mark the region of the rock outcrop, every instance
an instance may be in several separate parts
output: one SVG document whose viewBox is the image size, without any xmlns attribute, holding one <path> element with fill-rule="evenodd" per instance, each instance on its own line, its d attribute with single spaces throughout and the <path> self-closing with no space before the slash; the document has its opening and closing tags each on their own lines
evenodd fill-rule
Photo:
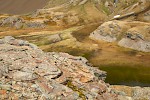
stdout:
<svg viewBox="0 0 150 100">
<path fill-rule="evenodd" d="M 0 26 L 8 26 L 13 27 L 14 26 L 19 29 L 19 28 L 23 27 L 24 20 L 21 18 L 17 16 L 13 16 L 9 17 L 1 19 L 0 24 Z"/>
<path fill-rule="evenodd" d="M 25 20 L 20 16 L 9 16 L 5 18 L 2 18 L 0 21 L 0 26 L 3 27 L 5 26 L 10 27 L 15 27 L 16 29 L 27 28 L 44 28 L 45 27 L 44 23 L 33 21 L 35 22 L 31 21 Z"/>
<path fill-rule="evenodd" d="M 128 27 L 125 22 L 117 21 L 118 20 L 114 21 L 109 21 L 104 23 L 100 26 L 92 33 L 90 35 L 91 38 L 98 40 L 103 40 L 108 42 L 112 42 L 117 41 L 117 37 L 118 38 L 120 34 L 122 34 L 125 29 L 126 31 Z"/>
<path fill-rule="evenodd" d="M 134 22 L 123 21 L 120 21 L 114 20 L 116 21 L 111 21 L 103 23 L 102 25 L 98 27 L 95 31 L 90 34 L 90 38 L 94 40 L 101 40 L 109 42 L 118 42 L 118 45 L 121 46 L 137 50 L 139 51 L 150 52 L 150 24 L 148 23 L 132 21 Z"/>
<path fill-rule="evenodd" d="M 36 3 L 38 7 L 34 7 L 36 6 L 34 0 L 30 1 L 25 0 L 17 0 L 12 3 L 8 1 L 8 5 L 11 4 L 14 9 L 7 9 L 11 8 L 5 5 L 5 0 L 1 0 L 0 7 L 0 13 L 17 14 L 24 14 L 15 16 L 4 14 L 6 15 L 0 14 L 0 27 L 1 37 L 12 34 L 18 38 L 25 38 L 30 39 L 32 43 L 23 40 L 18 40 L 10 36 L 0 39 L 0 99 L 3 100 L 64 100 L 133 100 L 149 99 L 149 88 L 135 88 L 134 91 L 133 96 L 129 96 L 121 92 L 117 92 L 111 89 L 110 85 L 105 83 L 104 81 L 106 77 L 106 72 L 105 72 L 93 67 L 85 58 L 72 56 L 66 53 L 51 52 L 45 53 L 35 45 L 33 43 L 35 43 L 41 47 L 44 51 L 52 51 L 57 48 L 60 51 L 67 51 L 71 54 L 76 54 L 82 52 L 84 52 L 79 55 L 88 56 L 91 54 L 97 55 L 101 51 L 106 54 L 108 50 L 100 48 L 99 44 L 89 40 L 88 38 L 84 38 L 85 41 L 80 41 L 71 34 L 78 29 L 74 27 L 64 31 L 62 30 L 72 26 L 79 26 L 83 27 L 90 24 L 90 25 L 103 22 L 107 20 L 107 22 L 103 23 L 100 27 L 90 34 L 90 38 L 97 41 L 101 41 L 113 42 L 120 46 L 140 51 L 150 52 L 150 23 L 150 5 L 149 0 L 42 0 L 38 0 Z M 134 60 L 134 62 L 139 61 L 144 65 L 147 61 L 149 56 L 144 56 L 148 53 L 138 54 L 139 52 L 134 54 L 138 60 Z M 112 57 L 124 58 L 122 61 L 127 58 L 126 54 L 118 56 L 119 52 L 117 51 Z M 109 61 L 103 55 L 101 61 Z M 110 49 L 117 47 L 112 44 Z M 110 60 L 111 58 L 109 52 L 107 55 Z M 123 21 L 116 21 L 121 19 Z M 110 61 L 116 63 L 115 59 L 114 61 Z M 19 3 L 20 5 L 15 7 Z M 23 7 L 20 9 L 17 7 Z M 112 21 L 108 21 L 110 18 Z M 28 28 L 31 28 L 30 32 Z M 31 29 L 36 27 L 37 29 Z M 57 29 L 62 31 L 57 31 Z M 27 4 L 24 3 L 27 1 Z M 21 9 L 26 8 L 28 9 Z"/>
<path fill-rule="evenodd" d="M 26 99 L 35 99 L 42 100 L 40 99 L 56 100 L 60 100 L 58 99 L 65 100 L 115 100 L 117 99 L 117 95 L 109 92 L 111 91 L 108 88 L 109 85 L 104 82 L 105 76 L 106 78 L 106 73 L 95 68 L 91 66 L 85 58 L 81 57 L 75 57 L 65 53 L 59 53 L 53 52 L 45 53 L 36 46 L 26 41 L 20 40 L 18 40 L 10 36 L 8 36 L 0 40 L 0 99 L 4 100 L 5 99 L 9 100 Z"/>
<path fill-rule="evenodd" d="M 125 86 L 112 85 L 111 88 L 113 88 L 112 91 L 117 93 L 126 95 L 126 98 L 129 98 L 129 100 L 149 100 L 150 98 L 150 87 L 141 87 L 137 86 L 133 87 Z M 118 97 L 122 100 L 126 100 L 125 97 L 121 96 Z"/>
</svg>

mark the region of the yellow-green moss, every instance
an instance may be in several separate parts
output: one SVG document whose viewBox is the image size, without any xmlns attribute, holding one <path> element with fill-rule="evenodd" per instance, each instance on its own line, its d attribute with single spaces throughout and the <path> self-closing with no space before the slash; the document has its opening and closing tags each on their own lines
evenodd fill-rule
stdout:
<svg viewBox="0 0 150 100">
<path fill-rule="evenodd" d="M 67 83 L 67 87 L 71 88 L 72 90 L 78 93 L 80 98 L 82 98 L 82 100 L 86 100 L 86 97 L 83 92 L 85 90 L 81 88 L 76 87 L 78 86 L 73 85 L 71 81 L 69 80 Z"/>
</svg>

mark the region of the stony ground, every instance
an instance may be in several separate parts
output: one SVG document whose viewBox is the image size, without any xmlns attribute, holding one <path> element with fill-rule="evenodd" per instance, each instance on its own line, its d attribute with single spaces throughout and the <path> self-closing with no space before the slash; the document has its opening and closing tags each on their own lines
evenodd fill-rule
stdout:
<svg viewBox="0 0 150 100">
<path fill-rule="evenodd" d="M 25 15 L 14 15 L 0 14 L 0 79 L 0 99 L 10 100 L 25 99 L 44 99 L 56 100 L 60 99 L 69 100 L 113 100 L 117 99 L 124 100 L 139 100 L 143 99 L 150 100 L 149 92 L 149 88 L 136 88 L 130 89 L 134 91 L 133 95 L 128 94 L 128 92 L 120 92 L 120 88 L 121 87 L 112 87 L 119 90 L 119 91 L 113 90 L 104 81 L 106 73 L 92 67 L 85 58 L 72 56 L 66 53 L 61 53 L 53 52 L 45 53 L 36 46 L 37 45 L 43 50 L 48 51 L 58 51 L 67 52 L 74 55 L 80 55 L 89 58 L 92 63 L 97 66 L 102 65 L 124 65 L 149 67 L 150 61 L 149 63 L 150 53 L 144 53 L 150 51 L 149 38 L 150 29 L 149 20 L 150 22 L 149 0 L 125 0 L 118 1 L 108 0 L 105 1 L 101 0 L 50 0 L 49 4 L 45 8 L 37 10 L 33 13 Z M 14 36 L 19 39 L 25 39 L 21 41 L 7 35 L 9 35 Z M 94 22 L 98 25 L 93 27 Z M 28 42 L 24 40 L 28 40 L 31 42 L 31 43 Z M 104 24 L 100 24 L 107 20 Z M 2 38 L 5 36 L 9 37 Z M 93 40 L 89 39 L 92 37 Z M 110 19 L 114 21 L 109 21 Z"/>
<path fill-rule="evenodd" d="M 117 96 L 116 94 L 112 94 L 108 88 L 109 84 L 108 86 L 103 80 L 105 79 L 106 73 L 95 68 L 91 66 L 85 58 L 81 57 L 75 57 L 65 53 L 59 53 L 53 52 L 45 53 L 36 46 L 26 41 L 20 40 L 18 40 L 12 37 L 8 36 L 0 40 L 0 79 L 1 77 L 0 85 L 0 98 L 3 100 L 7 100 L 30 99 L 35 99 L 42 100 L 40 99 L 57 100 L 108 100 L 108 99 L 112 100 L 116 100 Z"/>
<path fill-rule="evenodd" d="M 149 88 L 131 88 L 134 89 L 134 95 L 131 95 L 130 91 L 126 91 L 127 88 L 123 89 L 117 86 L 111 86 L 105 83 L 104 81 L 106 77 L 106 72 L 100 70 L 91 66 L 91 65 L 85 58 L 72 56 L 66 53 L 62 53 L 52 52 L 45 53 L 35 45 L 23 40 L 18 40 L 10 36 L 0 39 L 0 99 L 3 100 L 23 100 L 21 99 L 30 100 L 86 100 L 137 100 L 144 99 L 148 100 L 150 96 L 149 93 Z M 129 89 L 132 87 L 128 87 Z"/>
</svg>

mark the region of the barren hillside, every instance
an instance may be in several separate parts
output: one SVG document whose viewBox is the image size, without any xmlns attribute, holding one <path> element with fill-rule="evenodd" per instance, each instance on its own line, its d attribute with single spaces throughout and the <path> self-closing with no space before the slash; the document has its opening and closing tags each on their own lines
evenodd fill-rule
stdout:
<svg viewBox="0 0 150 100">
<path fill-rule="evenodd" d="M 45 6 L 46 4 L 49 0 L 0 0 L 0 13 L 11 14 L 23 14 L 32 12 Z"/>
</svg>

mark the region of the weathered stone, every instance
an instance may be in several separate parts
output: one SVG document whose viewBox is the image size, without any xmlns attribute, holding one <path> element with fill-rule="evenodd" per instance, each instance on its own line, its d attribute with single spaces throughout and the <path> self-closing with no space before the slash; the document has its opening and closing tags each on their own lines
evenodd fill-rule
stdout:
<svg viewBox="0 0 150 100">
<path fill-rule="evenodd" d="M 20 81 L 33 80 L 37 78 L 36 74 L 32 73 L 25 72 L 17 71 L 15 72 L 14 72 L 11 74 L 13 79 L 16 81 Z"/>
<path fill-rule="evenodd" d="M 20 17 L 18 16 L 12 16 L 5 18 L 1 20 L 2 22 L 1 21 L 1 26 L 9 26 L 13 27 L 13 26 L 17 28 L 18 29 L 20 29 L 23 25 L 24 20 Z"/>
<path fill-rule="evenodd" d="M 150 43 L 149 40 L 150 42 L 149 31 L 150 33 L 149 23 L 135 22 L 137 21 L 133 22 L 123 21 L 118 21 L 114 20 L 116 21 L 111 21 L 103 23 L 102 25 L 98 27 L 95 31 L 90 34 L 90 37 L 91 39 L 101 41 L 101 40 L 109 42 L 118 42 L 118 45 L 121 46 L 128 48 L 134 49 L 139 51 L 150 52 L 150 46 L 149 48 Z"/>
<path fill-rule="evenodd" d="M 9 43 L 14 40 L 15 40 L 15 38 L 11 36 L 5 36 L 3 40 L 4 40 L 5 43 Z"/>
<path fill-rule="evenodd" d="M 144 88 L 138 87 L 134 87 L 133 90 L 134 91 L 133 95 L 133 99 L 135 100 L 139 100 L 144 99 L 149 100 L 150 98 L 150 88 L 148 87 L 142 87 Z"/>
<path fill-rule="evenodd" d="M 53 34 L 55 35 L 51 35 L 46 38 L 48 38 L 48 42 L 51 43 L 53 43 L 58 42 L 62 40 L 59 34 Z"/>
<path fill-rule="evenodd" d="M 23 28 L 24 23 L 23 23 L 19 21 L 20 22 L 16 22 L 14 26 L 17 28 L 15 29 L 19 29 Z"/>
<path fill-rule="evenodd" d="M 119 41 L 118 45 L 128 48 L 134 49 L 139 51 L 150 52 L 150 42 L 141 40 L 137 41 L 135 41 L 131 39 L 127 38 L 123 38 L 123 39 Z"/>
<path fill-rule="evenodd" d="M 111 98 L 112 95 L 106 90 L 107 86 L 102 80 L 106 75 L 106 73 L 95 68 L 91 66 L 85 58 L 81 57 L 75 57 L 70 55 L 66 53 L 59 53 L 53 52 L 49 53 L 45 53 L 36 46 L 34 44 L 30 44 L 29 42 L 21 40 L 18 40 L 12 37 L 6 37 L 1 41 L 6 41 L 2 44 L 0 44 L 0 76 L 1 80 L 0 85 L 0 89 L 7 90 L 9 91 L 6 95 L 8 99 L 29 99 L 34 100 L 39 99 L 66 100 L 79 100 L 87 97 L 87 100 L 94 100 L 102 97 L 102 94 L 107 93 L 110 97 L 107 98 Z M 10 97 L 7 95 L 11 95 Z"/>
<path fill-rule="evenodd" d="M 22 18 L 18 16 L 9 16 L 0 20 L 0 25 L 3 26 L 15 27 L 16 29 L 27 28 L 44 28 L 45 27 L 44 23 L 36 22 L 37 21 L 30 22 L 32 21 L 25 20 Z"/>
</svg>

